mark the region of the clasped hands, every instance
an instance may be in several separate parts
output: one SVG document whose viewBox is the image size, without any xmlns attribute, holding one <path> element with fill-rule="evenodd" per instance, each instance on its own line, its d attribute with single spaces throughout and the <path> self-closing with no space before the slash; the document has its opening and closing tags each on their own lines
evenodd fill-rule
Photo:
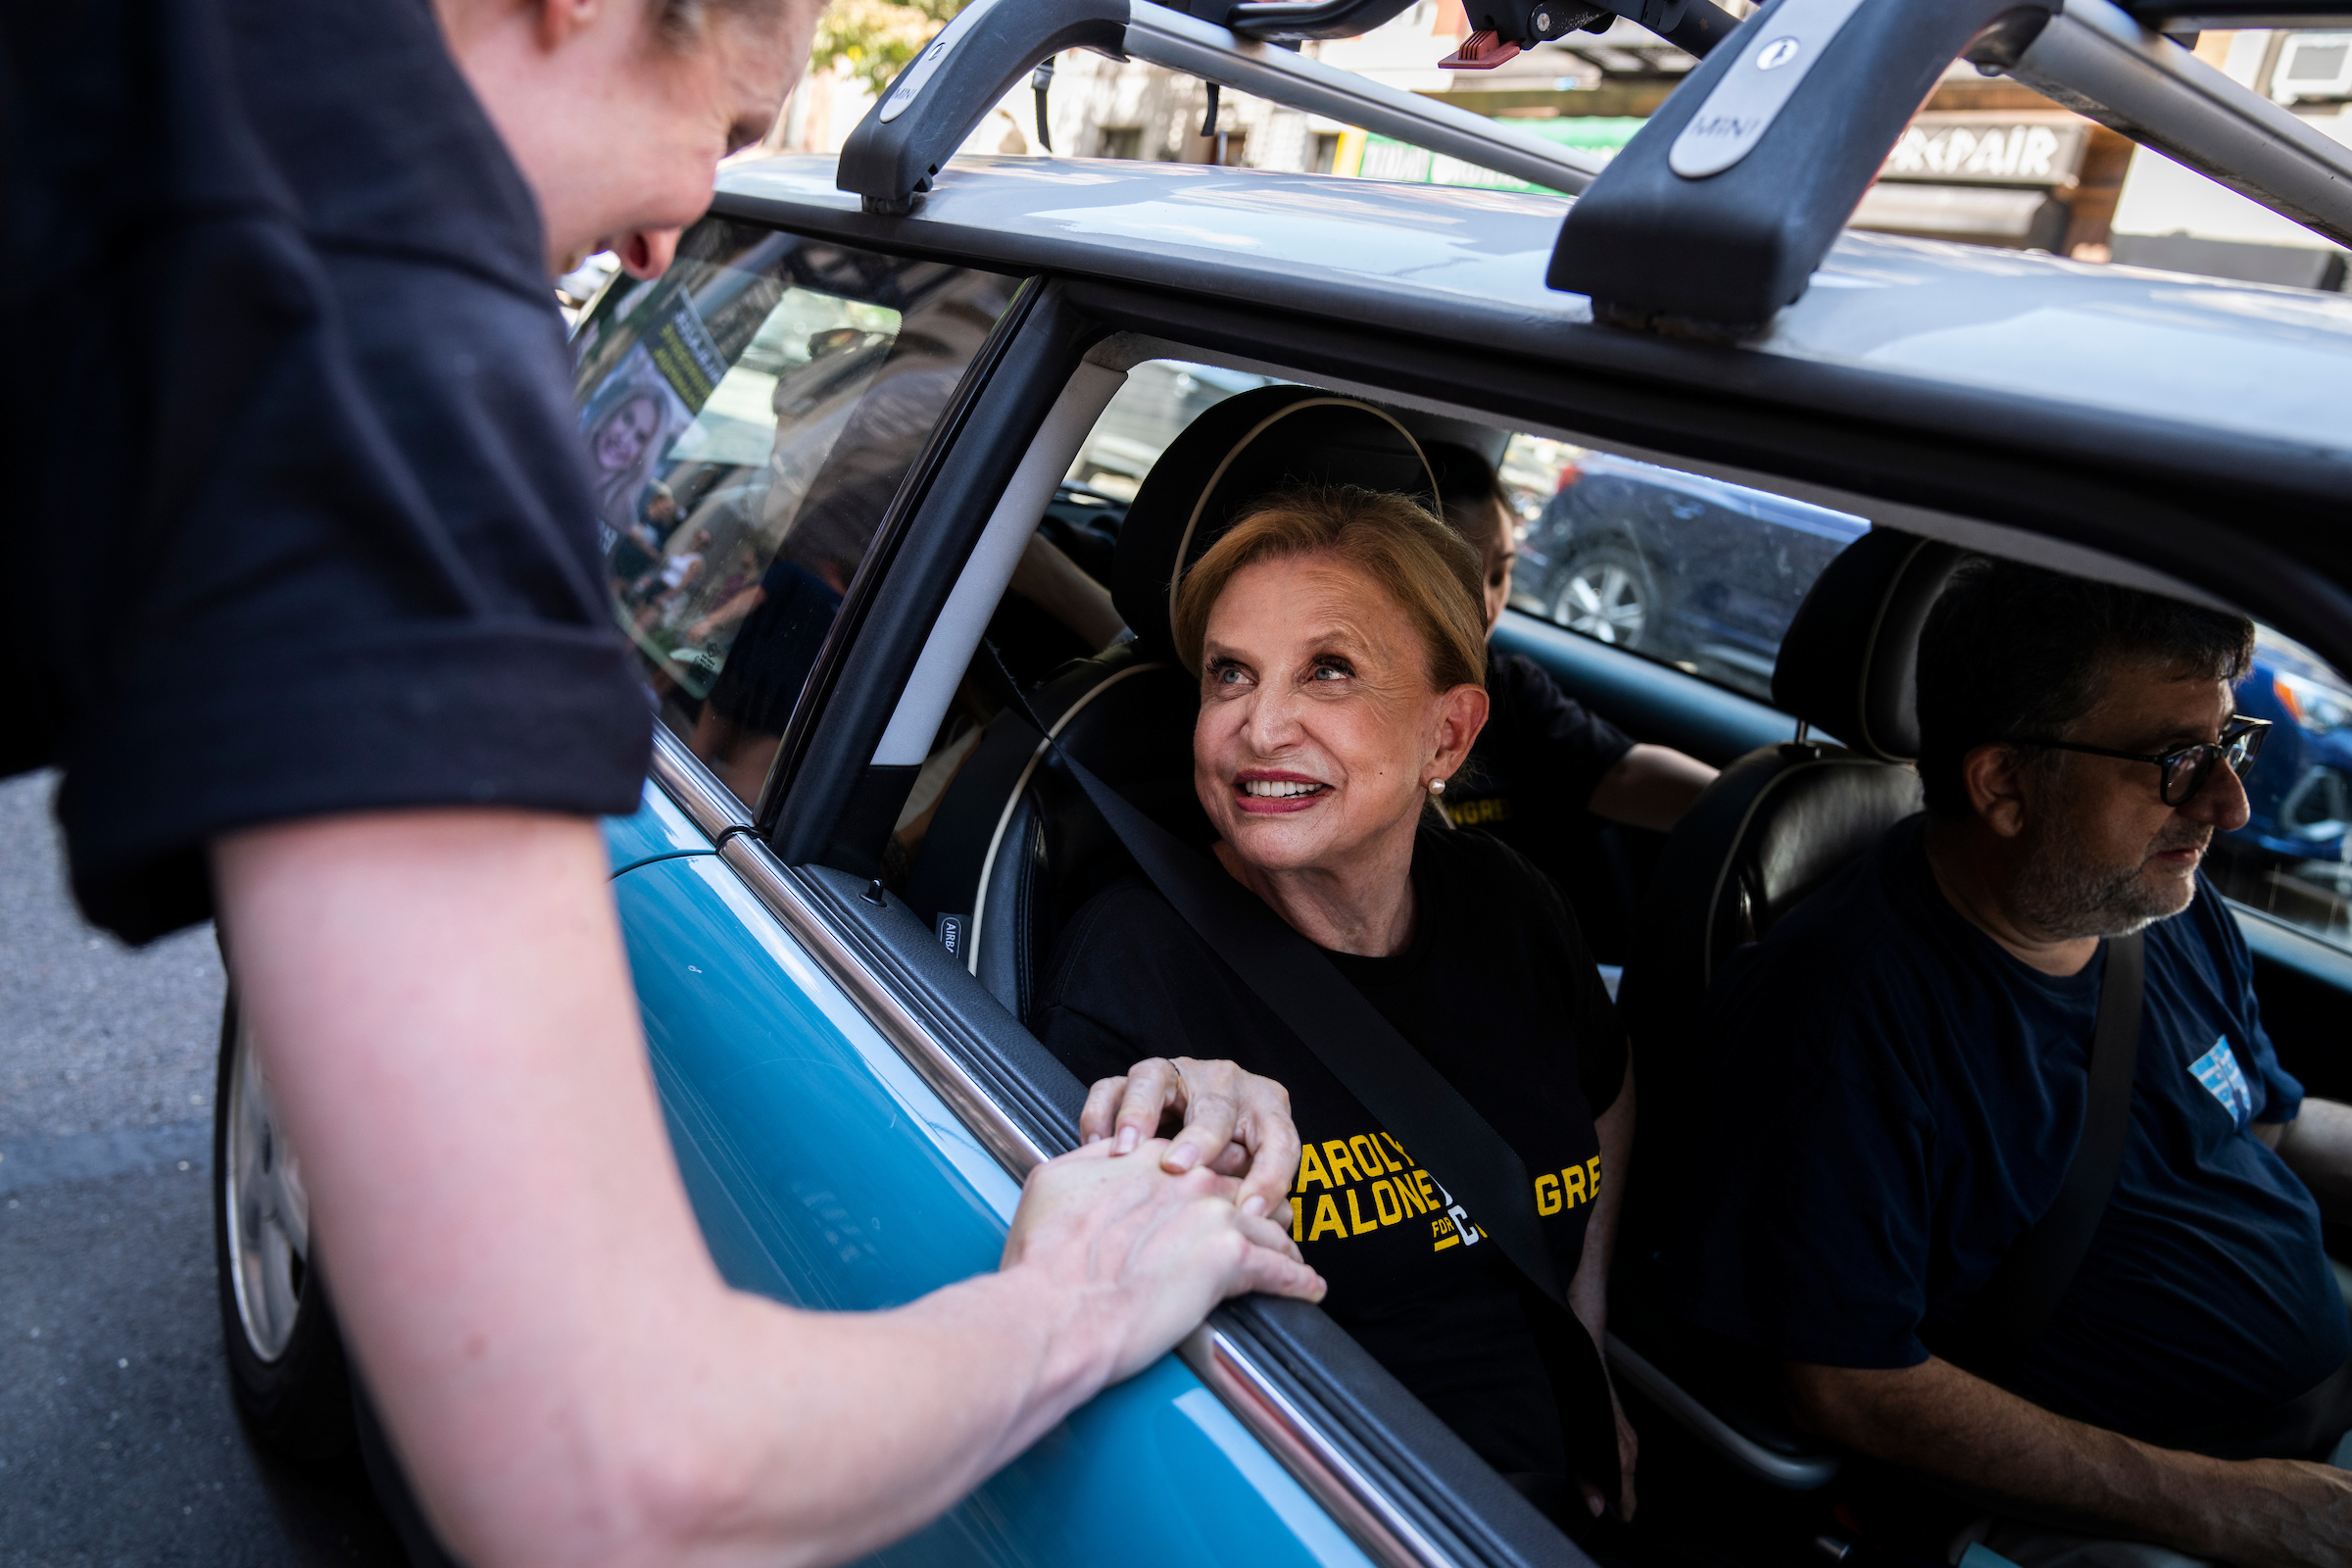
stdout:
<svg viewBox="0 0 2352 1568">
<path fill-rule="evenodd" d="M 1078 1123 L 1083 1145 L 1111 1141 L 1114 1154 L 1125 1154 L 1159 1136 L 1168 1139 L 1159 1163 L 1171 1175 L 1200 1167 L 1240 1180 L 1235 1201 L 1243 1212 L 1288 1226 L 1289 1191 L 1297 1170 L 1300 1147 L 1286 1089 L 1279 1082 L 1245 1071 L 1230 1061 L 1154 1057 L 1136 1063 L 1125 1075 L 1099 1080 L 1092 1088 Z"/>
<path fill-rule="evenodd" d="M 1084 1146 L 1033 1169 L 1008 1234 L 1002 1268 L 1036 1280 L 1056 1320 L 1051 1338 L 1080 1348 L 1090 1388 L 1130 1376 L 1190 1332 L 1220 1299 L 1254 1291 L 1319 1301 L 1326 1288 L 1289 1233 L 1288 1190 L 1298 1156 L 1298 1142 L 1283 1086 L 1226 1063 L 1153 1058 L 1094 1086 L 1080 1121 Z M 1160 1138 L 1163 1123 L 1174 1123 L 1173 1136 Z"/>
</svg>

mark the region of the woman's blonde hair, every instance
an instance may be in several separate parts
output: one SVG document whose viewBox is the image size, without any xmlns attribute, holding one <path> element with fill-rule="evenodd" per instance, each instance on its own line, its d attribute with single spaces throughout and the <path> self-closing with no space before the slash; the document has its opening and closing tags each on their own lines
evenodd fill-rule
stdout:
<svg viewBox="0 0 2352 1568">
<path fill-rule="evenodd" d="M 1238 571 L 1256 563 L 1330 552 L 1367 574 L 1403 610 L 1425 646 L 1427 675 L 1436 690 L 1485 683 L 1487 658 L 1480 557 L 1462 536 L 1408 497 L 1348 486 L 1317 486 L 1279 491 L 1251 507 L 1180 580 L 1173 605 L 1172 629 L 1178 650 L 1197 671 L 1201 663 L 1206 628 L 1212 607 Z"/>
</svg>

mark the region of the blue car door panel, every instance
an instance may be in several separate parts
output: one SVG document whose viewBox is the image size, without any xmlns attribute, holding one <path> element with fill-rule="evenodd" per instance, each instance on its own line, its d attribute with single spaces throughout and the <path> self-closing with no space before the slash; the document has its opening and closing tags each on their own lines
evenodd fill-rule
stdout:
<svg viewBox="0 0 2352 1568">
<path fill-rule="evenodd" d="M 612 875 L 618 875 L 638 865 L 674 856 L 714 854 L 714 847 L 684 811 L 650 778 L 644 785 L 639 810 L 629 815 L 604 818 L 602 824 Z"/>
<path fill-rule="evenodd" d="M 720 1269 L 736 1286 L 812 1309 L 867 1310 L 891 1306 L 996 1266 L 1020 1187 L 718 856 L 673 852 L 642 858 L 613 882 L 657 1082 L 687 1189 Z M 1136 1562 L 1367 1563 L 1367 1557 L 1195 1375 L 1172 1355 L 1090 1402 L 941 1521 L 870 1560 L 894 1564 Z"/>
</svg>

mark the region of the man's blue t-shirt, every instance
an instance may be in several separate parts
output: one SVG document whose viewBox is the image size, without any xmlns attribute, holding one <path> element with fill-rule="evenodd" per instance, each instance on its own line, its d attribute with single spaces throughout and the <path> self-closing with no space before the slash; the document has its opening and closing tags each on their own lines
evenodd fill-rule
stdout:
<svg viewBox="0 0 2352 1568">
<path fill-rule="evenodd" d="M 2080 1138 L 2105 948 L 2082 973 L 2061 979 L 2031 969 L 1963 918 L 1936 887 L 1914 816 L 1725 966 L 1709 1000 L 1713 1093 L 1690 1209 L 1672 1251 L 1677 1304 L 1689 1319 L 1787 1359 L 1856 1368 L 1906 1368 L 1942 1349 L 1998 1262 L 2052 1200 Z M 2144 1012 L 2129 1143 L 2109 1207 L 2069 1292 L 2010 1387 L 2048 1409 L 2153 1442 L 2178 1442 L 2295 1398 L 2352 1355 L 2352 1327 L 2322 1248 L 2320 1217 L 2310 1193 L 2249 1127 L 2292 1120 L 2303 1099 L 2261 1027 L 2245 943 L 2222 899 L 2203 880 L 2188 910 L 2147 928 Z"/>
</svg>

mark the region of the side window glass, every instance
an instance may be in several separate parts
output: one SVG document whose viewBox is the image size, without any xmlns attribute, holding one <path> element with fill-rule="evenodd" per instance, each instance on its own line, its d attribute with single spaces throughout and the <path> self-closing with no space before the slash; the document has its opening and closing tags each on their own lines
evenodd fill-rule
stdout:
<svg viewBox="0 0 2352 1568">
<path fill-rule="evenodd" d="M 2315 654 L 2268 627 L 2259 627 L 2253 665 L 2237 689 L 2237 711 L 2273 723 L 2245 784 L 2250 812 L 2246 827 L 2217 837 L 2206 869 L 2230 899 L 2339 946 L 2352 948 L 2352 686 Z"/>
<path fill-rule="evenodd" d="M 1805 594 L 1832 558 L 1869 527 L 1866 519 L 1707 477 L 1521 435 L 1507 449 L 1499 474 L 1523 519 L 1510 599 L 1515 607 L 1576 631 L 1768 702 L 1779 644 Z"/>
<path fill-rule="evenodd" d="M 576 335 L 578 414 L 590 460 L 613 620 L 633 646 L 662 717 L 747 805 L 755 800 L 845 593 L 894 495 L 1018 279 L 933 263 L 908 261 L 713 219 L 691 229 L 662 278 L 609 291 Z"/>
</svg>

